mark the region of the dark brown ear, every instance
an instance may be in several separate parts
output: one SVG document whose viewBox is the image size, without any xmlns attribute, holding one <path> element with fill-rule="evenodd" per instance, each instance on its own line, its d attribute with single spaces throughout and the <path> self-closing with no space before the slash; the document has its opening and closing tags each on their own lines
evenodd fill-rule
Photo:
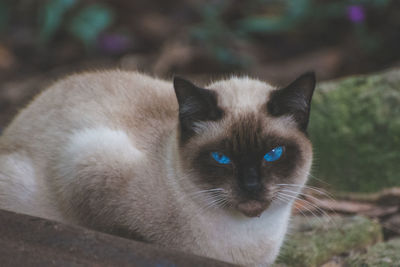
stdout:
<svg viewBox="0 0 400 267">
<path fill-rule="evenodd" d="M 302 131 L 306 131 L 309 119 L 310 109 L 312 96 L 315 88 L 316 80 L 314 72 L 308 72 L 302 75 L 289 85 L 287 87 L 274 91 L 271 95 L 270 99 L 267 104 L 268 112 L 273 116 L 292 115 L 299 127 Z"/>
<path fill-rule="evenodd" d="M 215 92 L 207 89 L 200 88 L 188 81 L 179 77 L 175 77 L 173 82 L 176 95 L 179 106 L 179 119 L 181 130 L 182 139 L 187 139 L 195 133 L 193 128 L 194 122 L 213 120 L 217 120 L 222 118 L 223 112 L 217 105 L 217 97 Z"/>
</svg>

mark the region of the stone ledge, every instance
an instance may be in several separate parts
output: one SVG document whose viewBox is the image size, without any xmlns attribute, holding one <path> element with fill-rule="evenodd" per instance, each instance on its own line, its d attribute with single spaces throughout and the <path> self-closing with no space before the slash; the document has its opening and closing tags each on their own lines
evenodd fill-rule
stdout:
<svg viewBox="0 0 400 267">
<path fill-rule="evenodd" d="M 160 248 L 147 244 L 110 235 L 74 226 L 67 225 L 39 218 L 7 211 L 0 210 L 0 263 L 1 267 L 14 266 L 55 266 L 59 267 L 66 266 L 154 266 L 161 267 L 194 266 L 227 267 L 233 265 L 218 261 L 171 250 Z"/>
</svg>

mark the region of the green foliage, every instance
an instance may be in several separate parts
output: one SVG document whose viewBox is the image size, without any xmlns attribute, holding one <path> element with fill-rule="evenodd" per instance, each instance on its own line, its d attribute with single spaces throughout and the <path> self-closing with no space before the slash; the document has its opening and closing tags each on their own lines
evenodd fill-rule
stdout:
<svg viewBox="0 0 400 267">
<path fill-rule="evenodd" d="M 395 80 L 378 75 L 374 76 L 350 78 L 328 85 L 336 89 L 324 90 L 324 87 L 317 89 L 313 101 L 309 130 L 315 151 L 315 176 L 330 183 L 335 189 L 340 190 L 368 192 L 375 191 L 385 187 L 400 186 L 400 76 L 398 72 Z"/>
<path fill-rule="evenodd" d="M 0 31 L 2 31 L 6 26 L 8 22 L 9 18 L 9 6 L 4 2 L 0 2 Z"/>
<path fill-rule="evenodd" d="M 290 30 L 296 27 L 296 25 L 304 19 L 305 19 L 307 15 L 310 10 L 311 4 L 311 0 L 298 0 L 296 1 L 285 1 L 283 12 L 274 16 L 254 16 L 252 15 L 243 19 L 244 20 L 239 21 L 238 26 L 240 30 L 247 33 L 256 32 L 282 32 Z M 277 3 L 282 3 L 282 1 L 273 1 Z"/>
<path fill-rule="evenodd" d="M 113 23 L 113 15 L 111 9 L 103 5 L 94 4 L 73 9 L 78 4 L 78 0 L 50 0 L 40 8 L 39 13 L 39 39 L 45 43 L 50 41 L 58 31 L 66 29 L 74 36 L 80 40 L 86 47 L 92 46 L 100 33 Z M 66 16 L 67 13 L 71 13 L 70 16 Z"/>
<path fill-rule="evenodd" d="M 277 262 L 286 266 L 311 267 L 320 266 L 334 256 L 354 250 L 362 249 L 382 239 L 382 231 L 381 227 L 378 223 L 363 217 L 356 216 L 354 217 L 339 217 L 331 220 L 327 218 L 314 218 L 304 221 L 298 230 L 289 234 L 289 236 L 283 246 L 279 256 Z"/>
<path fill-rule="evenodd" d="M 380 32 L 376 33 L 372 31 L 364 21 L 366 15 L 364 9 L 375 10 L 384 10 L 392 0 L 346 0 L 328 1 L 306 0 L 264 0 L 242 1 L 237 3 L 240 7 L 240 14 L 233 19 L 227 19 L 231 6 L 231 1 L 225 0 L 208 2 L 205 8 L 203 3 L 197 10 L 202 18 L 202 22 L 191 28 L 192 34 L 194 38 L 207 46 L 211 53 L 215 55 L 223 64 L 232 64 L 231 58 L 236 56 L 234 63 L 238 66 L 243 66 L 243 63 L 247 60 L 235 55 L 234 48 L 235 41 L 240 40 L 250 40 L 260 36 L 275 35 L 298 31 L 306 34 L 309 30 L 312 34 L 318 29 L 325 31 L 338 21 L 345 21 L 355 26 L 348 28 L 353 30 L 355 35 L 360 41 L 363 51 L 370 54 L 375 52 L 383 46 L 379 36 Z M 353 5 L 359 7 L 362 14 L 363 18 L 351 18 L 348 8 Z M 218 52 L 222 49 L 227 50 L 231 57 L 218 57 Z"/>
<path fill-rule="evenodd" d="M 400 238 L 396 238 L 384 243 L 380 243 L 367 249 L 367 253 L 363 254 L 351 254 L 349 258 L 346 261 L 346 266 L 356 266 L 371 267 L 376 266 L 385 267 L 400 266 L 400 253 L 399 255 L 400 247 Z"/>
<path fill-rule="evenodd" d="M 100 5 L 92 5 L 82 9 L 69 21 L 68 28 L 71 33 L 76 37 L 82 41 L 86 46 L 89 46 L 95 42 L 99 34 L 112 23 L 113 19 L 112 13 L 107 7 Z"/>
<path fill-rule="evenodd" d="M 225 9 L 228 8 L 228 1 L 217 1 L 215 4 L 202 6 L 200 13 L 202 14 L 203 19 L 202 23 L 191 28 L 191 34 L 194 39 L 204 44 L 212 55 L 220 62 L 234 67 L 242 67 L 247 64 L 247 59 L 238 56 L 233 49 L 226 45 L 230 41 L 232 41 L 235 37 L 229 28 L 221 18 L 221 16 Z"/>
<path fill-rule="evenodd" d="M 47 4 L 43 5 L 40 11 L 40 30 L 39 37 L 42 41 L 47 42 L 54 34 L 60 27 L 64 17 L 65 13 L 69 10 L 76 4 L 76 0 L 52 0 L 47 2 Z"/>
</svg>

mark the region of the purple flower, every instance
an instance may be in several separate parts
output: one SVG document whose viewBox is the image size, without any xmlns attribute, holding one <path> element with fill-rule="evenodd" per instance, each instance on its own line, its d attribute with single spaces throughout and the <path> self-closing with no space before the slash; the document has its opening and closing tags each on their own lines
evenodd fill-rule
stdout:
<svg viewBox="0 0 400 267">
<path fill-rule="evenodd" d="M 98 41 L 98 45 L 100 49 L 108 53 L 114 54 L 123 52 L 128 48 L 130 44 L 130 40 L 127 36 L 113 33 L 114 34 L 104 34 L 99 37 Z"/>
<path fill-rule="evenodd" d="M 364 6 L 356 5 L 352 5 L 347 7 L 347 16 L 349 20 L 355 23 L 360 23 L 364 21 L 365 19 L 365 11 L 363 7 Z"/>
</svg>

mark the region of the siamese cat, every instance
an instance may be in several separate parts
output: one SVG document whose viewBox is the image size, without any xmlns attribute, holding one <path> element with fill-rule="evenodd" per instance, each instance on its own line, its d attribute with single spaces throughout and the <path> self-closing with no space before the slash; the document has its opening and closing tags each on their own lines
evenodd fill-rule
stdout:
<svg viewBox="0 0 400 267">
<path fill-rule="evenodd" d="M 279 198 L 278 193 L 288 187 L 297 194 L 307 180 L 312 160 L 312 147 L 306 133 L 310 110 L 310 103 L 315 85 L 314 73 L 306 73 L 286 87 L 276 88 L 264 82 L 246 77 L 235 77 L 215 82 L 203 88 L 181 78 L 175 78 L 172 83 L 137 73 L 115 70 L 74 75 L 55 83 L 42 93 L 15 118 L 0 138 L 0 207 L 6 209 L 133 238 L 170 248 L 246 266 L 268 266 L 274 262 L 284 238 L 291 212 L 292 200 Z"/>
</svg>

